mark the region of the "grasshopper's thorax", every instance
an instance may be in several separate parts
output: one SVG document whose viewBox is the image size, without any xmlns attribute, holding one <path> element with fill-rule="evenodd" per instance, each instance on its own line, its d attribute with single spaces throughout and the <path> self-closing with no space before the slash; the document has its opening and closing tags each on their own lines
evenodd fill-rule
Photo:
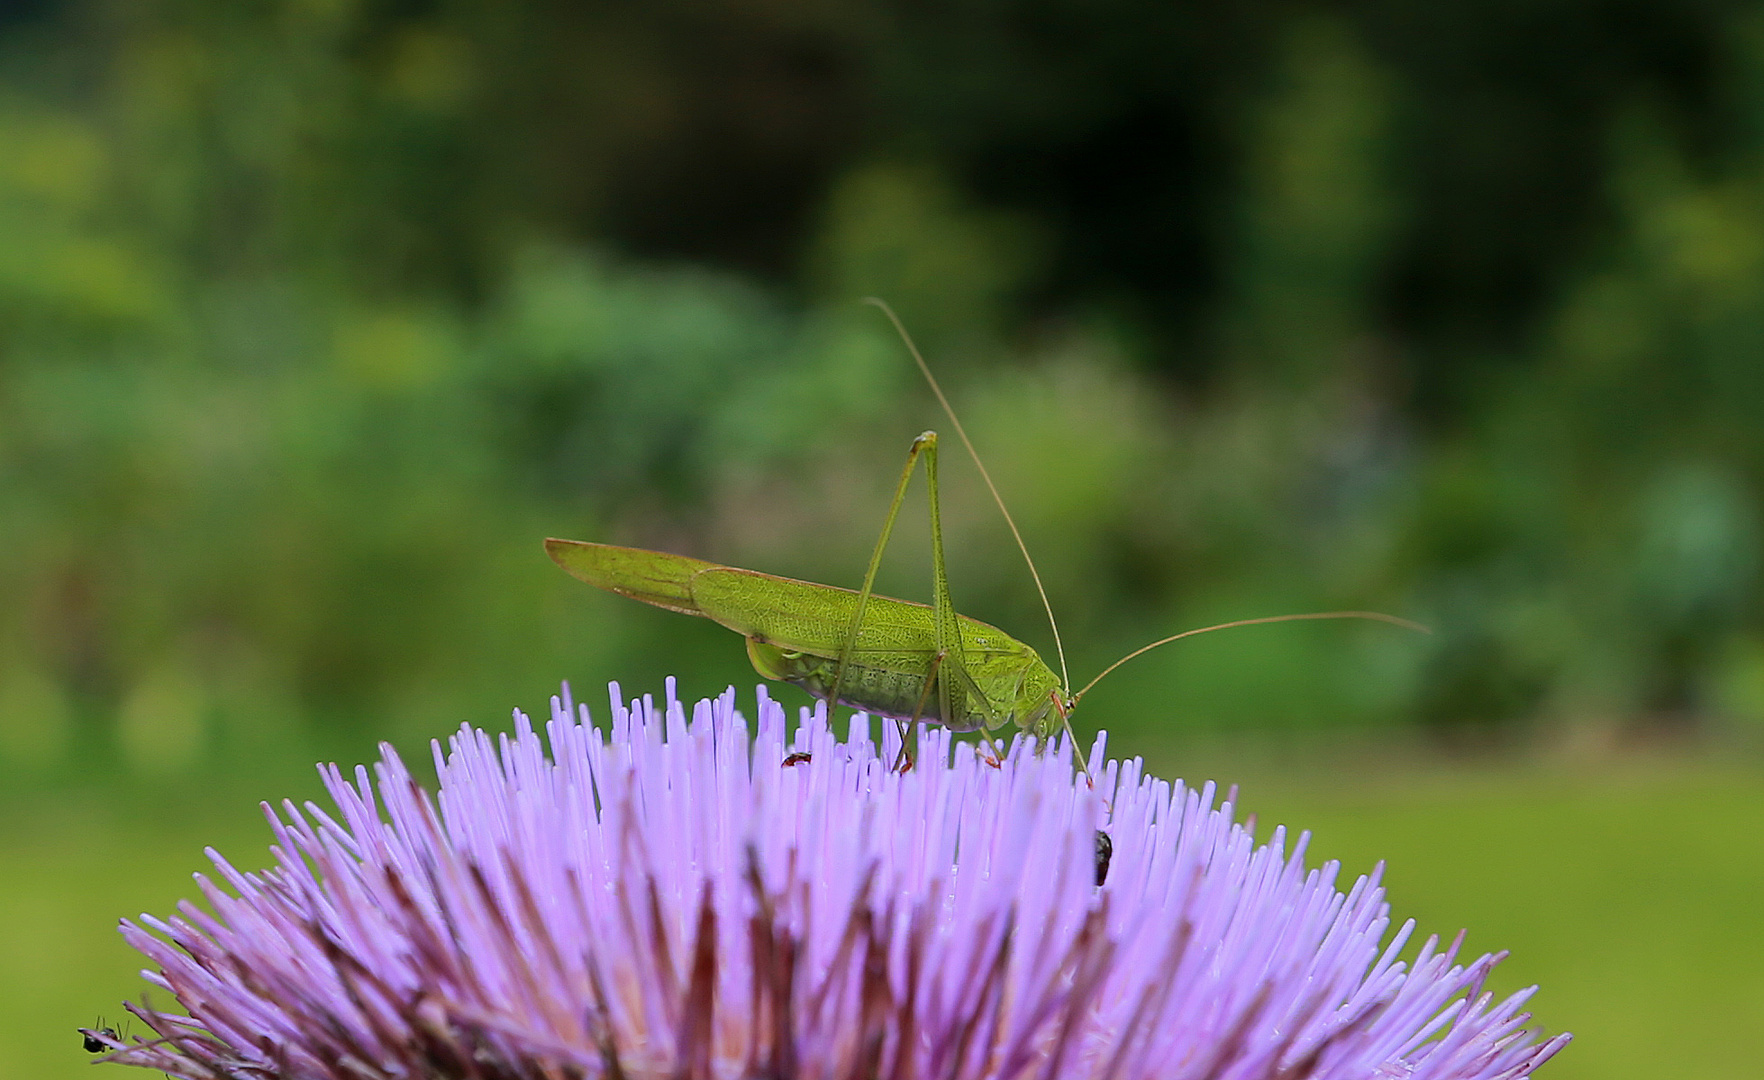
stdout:
<svg viewBox="0 0 1764 1080">
<path fill-rule="evenodd" d="M 1038 739 L 1045 740 L 1060 730 L 1065 709 L 1063 690 L 1058 677 L 1046 664 L 1037 657 L 1026 670 L 1017 696 L 1013 719 L 1017 726 L 1034 734 Z"/>
<path fill-rule="evenodd" d="M 955 731 L 971 731 L 1012 725 L 1044 739 L 1061 728 L 1060 681 L 1030 647 L 1013 642 L 1014 648 L 973 656 L 962 679 L 943 671 L 927 686 L 929 671 L 848 660 L 841 675 L 836 658 L 790 650 L 750 637 L 747 651 L 757 671 L 764 677 L 796 684 L 822 700 L 833 698 L 839 703 L 877 715 L 944 725 Z M 945 716 L 944 697 L 948 697 L 949 713 Z"/>
<path fill-rule="evenodd" d="M 942 702 L 934 687 L 928 688 L 924 674 L 855 660 L 846 664 L 842 674 L 836 658 L 801 651 L 784 649 L 752 637 L 748 639 L 748 655 L 761 676 L 797 685 L 818 699 L 829 700 L 880 716 L 903 720 L 914 719 L 936 724 L 945 724 L 957 730 L 974 730 L 966 724 L 965 700 L 958 695 L 956 716 L 943 716 Z"/>
</svg>

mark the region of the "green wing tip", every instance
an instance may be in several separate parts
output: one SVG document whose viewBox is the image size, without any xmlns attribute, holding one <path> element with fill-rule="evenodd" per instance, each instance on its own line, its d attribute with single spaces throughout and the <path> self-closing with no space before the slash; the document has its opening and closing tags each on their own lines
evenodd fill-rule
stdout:
<svg viewBox="0 0 1764 1080">
<path fill-rule="evenodd" d="M 579 547 L 581 542 L 571 540 L 555 538 L 548 538 L 543 541 L 544 549 L 549 557 L 562 568 L 569 570 L 570 568 L 566 560 L 572 548 Z"/>
</svg>

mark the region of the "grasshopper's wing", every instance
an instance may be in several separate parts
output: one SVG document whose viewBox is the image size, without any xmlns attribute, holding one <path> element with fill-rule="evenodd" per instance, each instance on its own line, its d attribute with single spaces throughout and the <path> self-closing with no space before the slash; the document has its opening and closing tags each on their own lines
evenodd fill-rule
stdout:
<svg viewBox="0 0 1764 1080">
<path fill-rule="evenodd" d="M 545 546 L 550 557 L 573 576 L 599 588 L 669 610 L 685 614 L 712 617 L 694 602 L 691 582 L 696 574 L 719 568 L 718 564 L 668 553 L 572 540 L 546 539 Z"/>
<path fill-rule="evenodd" d="M 859 599 L 857 591 L 712 564 L 692 576 L 691 596 L 699 612 L 729 629 L 795 651 L 835 658 Z M 850 657 L 859 658 L 889 653 L 931 656 L 936 652 L 936 633 L 932 607 L 872 593 Z M 989 655 L 1017 655 L 1027 648 L 995 627 L 959 614 L 963 652 L 970 657 Z"/>
<path fill-rule="evenodd" d="M 729 567 L 712 566 L 693 574 L 690 597 L 700 612 L 731 630 L 790 650 L 836 658 L 858 602 L 856 591 Z M 882 652 L 930 656 L 935 650 L 934 625 L 930 607 L 872 594 L 852 654 Z"/>
</svg>

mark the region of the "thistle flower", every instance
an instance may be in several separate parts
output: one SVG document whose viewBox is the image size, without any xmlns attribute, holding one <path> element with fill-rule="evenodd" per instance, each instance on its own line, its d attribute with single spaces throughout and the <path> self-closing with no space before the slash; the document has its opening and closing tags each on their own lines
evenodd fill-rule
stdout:
<svg viewBox="0 0 1764 1080">
<path fill-rule="evenodd" d="M 924 730 L 914 769 L 894 774 L 892 735 L 876 747 L 861 716 L 840 740 L 817 709 L 787 743 L 784 711 L 760 689 L 756 733 L 736 709 L 733 689 L 686 712 L 669 682 L 665 706 L 613 696 L 610 738 L 564 697 L 553 700 L 545 747 L 524 715 L 499 741 L 468 726 L 434 751 L 439 791 L 426 794 L 389 746 L 373 771 L 320 770 L 337 810 L 265 807 L 275 834 L 274 868 L 243 874 L 211 850 L 219 881 L 197 878 L 213 913 L 186 902 L 177 917 L 123 923 L 124 936 L 157 966 L 146 978 L 178 999 L 184 1015 L 131 1006 L 157 1037 L 115 1046 L 111 1059 L 184 1079 L 577 1078 L 1115 1078 L 1504 1080 L 1527 1075 L 1567 1041 L 1525 1031 L 1527 990 L 1497 1003 L 1481 987 L 1497 956 L 1462 963 L 1430 937 L 1408 963 L 1398 960 L 1413 923 L 1386 939 L 1390 919 L 1376 873 L 1339 892 L 1335 864 L 1305 868 L 1305 835 L 1258 845 L 1211 783 L 1197 790 L 1145 776 L 1140 761 L 1105 761 L 1100 735 L 1088 760 L 1096 786 L 1076 780 L 1067 745 L 1039 755 L 1021 739 L 997 768 L 940 729 Z M 1100 886 L 1101 830 L 1113 852 Z"/>
</svg>

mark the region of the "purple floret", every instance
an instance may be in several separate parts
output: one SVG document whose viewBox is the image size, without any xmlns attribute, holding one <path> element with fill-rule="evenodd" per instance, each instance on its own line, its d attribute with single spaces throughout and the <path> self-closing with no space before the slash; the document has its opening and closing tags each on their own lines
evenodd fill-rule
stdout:
<svg viewBox="0 0 1764 1080">
<path fill-rule="evenodd" d="M 914 769 L 897 775 L 891 734 L 876 746 L 860 716 L 840 740 L 815 711 L 787 741 L 784 710 L 760 691 L 756 735 L 728 693 L 693 706 L 690 723 L 670 684 L 666 706 L 613 699 L 610 737 L 565 699 L 554 699 L 544 745 L 524 715 L 498 740 L 468 726 L 434 751 L 440 790 L 425 793 L 388 745 L 374 770 L 321 770 L 337 810 L 265 807 L 276 834 L 273 869 L 242 874 L 211 850 L 219 881 L 197 878 L 213 914 L 186 902 L 174 918 L 124 922 L 122 933 L 158 967 L 146 977 L 176 997 L 183 1015 L 132 1007 L 157 1035 L 111 1057 L 180 1077 L 324 1080 L 744 1078 L 1318 1080 L 1491 1080 L 1526 1076 L 1568 1041 L 1527 1031 L 1526 990 L 1498 1003 L 1481 988 L 1496 955 L 1461 964 L 1431 937 L 1409 963 L 1397 959 L 1414 925 L 1392 935 L 1377 872 L 1338 892 L 1335 863 L 1307 870 L 1302 833 L 1288 852 L 1283 830 L 1259 847 L 1210 783 L 1197 791 L 1144 775 L 1141 761 L 1105 761 L 1100 735 L 1089 758 L 1095 789 L 1075 776 L 1068 748 L 1018 740 L 1000 769 L 938 728 L 923 730 Z M 1106 882 L 1098 888 L 1098 829 L 1113 841 Z"/>
</svg>

